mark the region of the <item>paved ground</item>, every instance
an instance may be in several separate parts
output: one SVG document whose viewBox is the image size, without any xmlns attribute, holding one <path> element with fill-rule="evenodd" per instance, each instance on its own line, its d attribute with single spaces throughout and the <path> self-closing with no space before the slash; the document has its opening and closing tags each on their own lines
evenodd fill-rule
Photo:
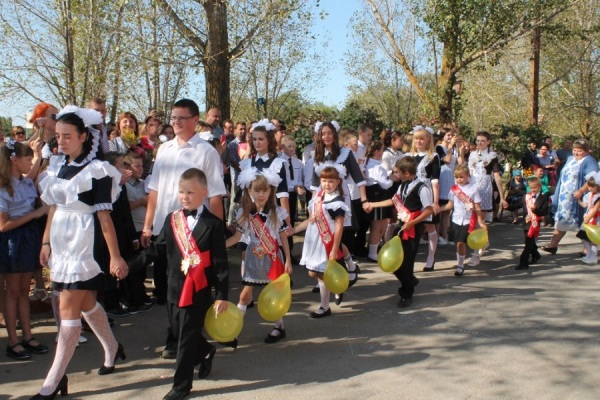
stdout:
<svg viewBox="0 0 600 400">
<path fill-rule="evenodd" d="M 558 255 L 542 257 L 542 263 L 526 272 L 514 271 L 512 267 L 521 250 L 522 230 L 512 224 L 491 225 L 492 247 L 479 267 L 468 269 L 462 278 L 454 278 L 455 253 L 451 246 L 439 246 L 435 273 L 417 273 L 421 280 L 412 308 L 402 311 L 397 308 L 396 281 L 373 264 L 363 262 L 361 280 L 346 294 L 346 301 L 340 306 L 332 306 L 333 316 L 320 320 L 310 320 L 307 315 L 318 305 L 318 295 L 310 292 L 311 282 L 299 266 L 294 273 L 293 303 L 286 321 L 287 339 L 272 345 L 263 344 L 271 325 L 262 321 L 255 308 L 248 311 L 238 350 L 219 348 L 209 380 L 195 382 L 191 398 L 224 399 L 491 399 L 600 399 L 600 323 L 599 266 L 588 266 L 576 261 L 574 254 L 581 248 L 572 234 L 567 235 Z M 156 306 L 150 312 L 118 320 L 113 332 L 126 347 L 127 361 L 118 363 L 117 373 L 101 377 L 95 373 L 102 363 L 101 346 L 90 333 L 90 341 L 78 349 L 68 369 L 70 399 L 161 399 L 170 388 L 174 362 L 158 358 L 166 330 L 166 312 L 164 306 Z M 52 345 L 52 354 L 36 356 L 29 362 L 15 362 L 0 354 L 0 399 L 23 399 L 37 393 L 52 360 L 54 349 Z M 55 328 L 49 314 L 39 315 L 34 331 L 36 337 L 46 343 L 53 343 Z M 240 287 L 235 271 L 231 297 L 235 302 Z M 551 232 L 546 227 L 539 242 L 545 243 Z M 417 271 L 423 267 L 424 254 L 419 254 Z M 4 344 L 6 335 L 3 330 L 0 343 Z M 229 258 L 236 260 L 236 253 L 232 251 Z"/>
</svg>

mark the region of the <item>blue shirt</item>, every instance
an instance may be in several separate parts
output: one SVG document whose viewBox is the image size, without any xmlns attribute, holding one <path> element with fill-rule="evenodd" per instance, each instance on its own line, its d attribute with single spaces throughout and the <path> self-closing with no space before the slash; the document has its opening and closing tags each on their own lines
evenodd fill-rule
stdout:
<svg viewBox="0 0 600 400">
<path fill-rule="evenodd" d="M 38 196 L 38 193 L 32 180 L 28 178 L 16 179 L 15 177 L 11 177 L 11 183 L 15 194 L 11 197 L 5 188 L 0 188 L 0 211 L 8 214 L 9 219 L 15 219 L 23 216 L 35 210 L 35 202 Z"/>
</svg>

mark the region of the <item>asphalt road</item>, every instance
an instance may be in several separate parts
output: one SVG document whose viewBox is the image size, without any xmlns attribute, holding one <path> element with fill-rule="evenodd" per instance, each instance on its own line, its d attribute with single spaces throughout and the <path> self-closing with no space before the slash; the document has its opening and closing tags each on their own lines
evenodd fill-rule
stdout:
<svg viewBox="0 0 600 400">
<path fill-rule="evenodd" d="M 341 306 L 332 305 L 333 316 L 318 320 L 309 319 L 308 314 L 318 306 L 319 295 L 311 293 L 312 283 L 303 268 L 295 266 L 293 302 L 285 323 L 287 338 L 275 344 L 263 343 L 271 325 L 261 319 L 255 308 L 248 310 L 237 351 L 219 347 L 211 375 L 204 381 L 196 380 L 190 398 L 223 399 L 537 399 L 600 399 L 600 283 L 599 266 L 589 266 L 575 260 L 580 247 L 573 233 L 565 237 L 557 255 L 542 256 L 541 263 L 524 272 L 512 270 L 522 249 L 522 229 L 518 226 L 497 222 L 490 227 L 491 247 L 478 267 L 466 269 L 464 277 L 454 278 L 455 252 L 454 246 L 439 246 L 435 272 L 421 273 L 427 246 L 421 246 L 416 269 L 420 282 L 410 309 L 397 309 L 397 282 L 393 276 L 382 272 L 375 264 L 361 262 L 362 273 L 357 284 L 348 291 Z M 101 346 L 91 333 L 86 334 L 90 341 L 80 346 L 68 368 L 70 399 L 162 399 L 171 386 L 174 362 L 158 358 L 164 342 L 167 321 L 165 306 L 155 306 L 150 312 L 118 319 L 114 331 L 117 339 L 125 345 L 127 360 L 118 362 L 116 374 L 105 376 L 96 375 L 103 359 Z M 38 392 L 52 361 L 56 329 L 49 313 L 35 315 L 34 337 L 51 346 L 51 354 L 34 356 L 29 362 L 16 362 L 0 355 L 0 399 L 24 399 Z M 239 291 L 239 255 L 234 249 L 229 253 L 232 269 L 231 299 L 236 302 Z M 539 243 L 545 243 L 551 234 L 550 228 L 544 228 Z M 3 330 L 0 341 L 4 344 L 7 334 Z"/>
</svg>

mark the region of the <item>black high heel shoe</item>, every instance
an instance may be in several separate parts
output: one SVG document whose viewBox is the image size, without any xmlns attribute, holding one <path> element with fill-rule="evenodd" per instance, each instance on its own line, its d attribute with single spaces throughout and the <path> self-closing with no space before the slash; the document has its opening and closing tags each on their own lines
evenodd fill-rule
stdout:
<svg viewBox="0 0 600 400">
<path fill-rule="evenodd" d="M 557 253 L 557 247 L 552 247 L 542 246 L 541 249 L 542 250 L 551 254 L 554 255 Z"/>
<path fill-rule="evenodd" d="M 121 360 L 125 360 L 126 358 L 126 354 L 125 354 L 123 345 L 119 343 L 117 351 L 114 358 L 114 364 L 116 364 L 117 359 L 121 358 Z M 115 370 L 115 366 L 107 367 L 103 365 L 98 371 L 99 376 L 100 375 L 107 375 L 113 373 Z"/>
<path fill-rule="evenodd" d="M 38 393 L 38 394 L 30 398 L 30 400 L 51 400 L 55 398 L 60 390 L 61 396 L 65 396 L 68 395 L 68 377 L 64 374 L 57 386 L 57 387 L 53 393 L 49 395 L 42 395 Z"/>
</svg>

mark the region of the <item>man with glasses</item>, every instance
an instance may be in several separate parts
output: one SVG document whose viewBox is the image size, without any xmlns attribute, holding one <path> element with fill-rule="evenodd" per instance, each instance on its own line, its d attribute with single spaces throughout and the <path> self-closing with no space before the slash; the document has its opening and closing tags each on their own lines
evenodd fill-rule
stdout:
<svg viewBox="0 0 600 400">
<path fill-rule="evenodd" d="M 195 130 L 199 120 L 199 109 L 196 103 L 189 99 L 183 99 L 175 102 L 172 109 L 170 123 L 173 127 L 176 137 L 172 140 L 161 145 L 157 155 L 148 187 L 150 191 L 148 196 L 147 209 L 141 239 L 142 246 L 148 247 L 152 237 L 158 235 L 163 227 L 165 219 L 169 213 L 181 208 L 178 198 L 179 189 L 178 185 L 181 174 L 189 168 L 197 168 L 203 171 L 207 179 L 208 194 L 206 204 L 211 212 L 223 220 L 222 196 L 226 194 L 224 182 L 220 172 L 221 164 L 219 155 L 212 145 L 199 137 Z M 157 300 L 159 304 L 166 302 L 167 289 L 166 258 L 154 262 L 154 276 Z M 166 346 L 162 354 L 162 358 L 175 358 L 177 350 L 177 332 L 173 332 L 169 328 Z"/>
</svg>

